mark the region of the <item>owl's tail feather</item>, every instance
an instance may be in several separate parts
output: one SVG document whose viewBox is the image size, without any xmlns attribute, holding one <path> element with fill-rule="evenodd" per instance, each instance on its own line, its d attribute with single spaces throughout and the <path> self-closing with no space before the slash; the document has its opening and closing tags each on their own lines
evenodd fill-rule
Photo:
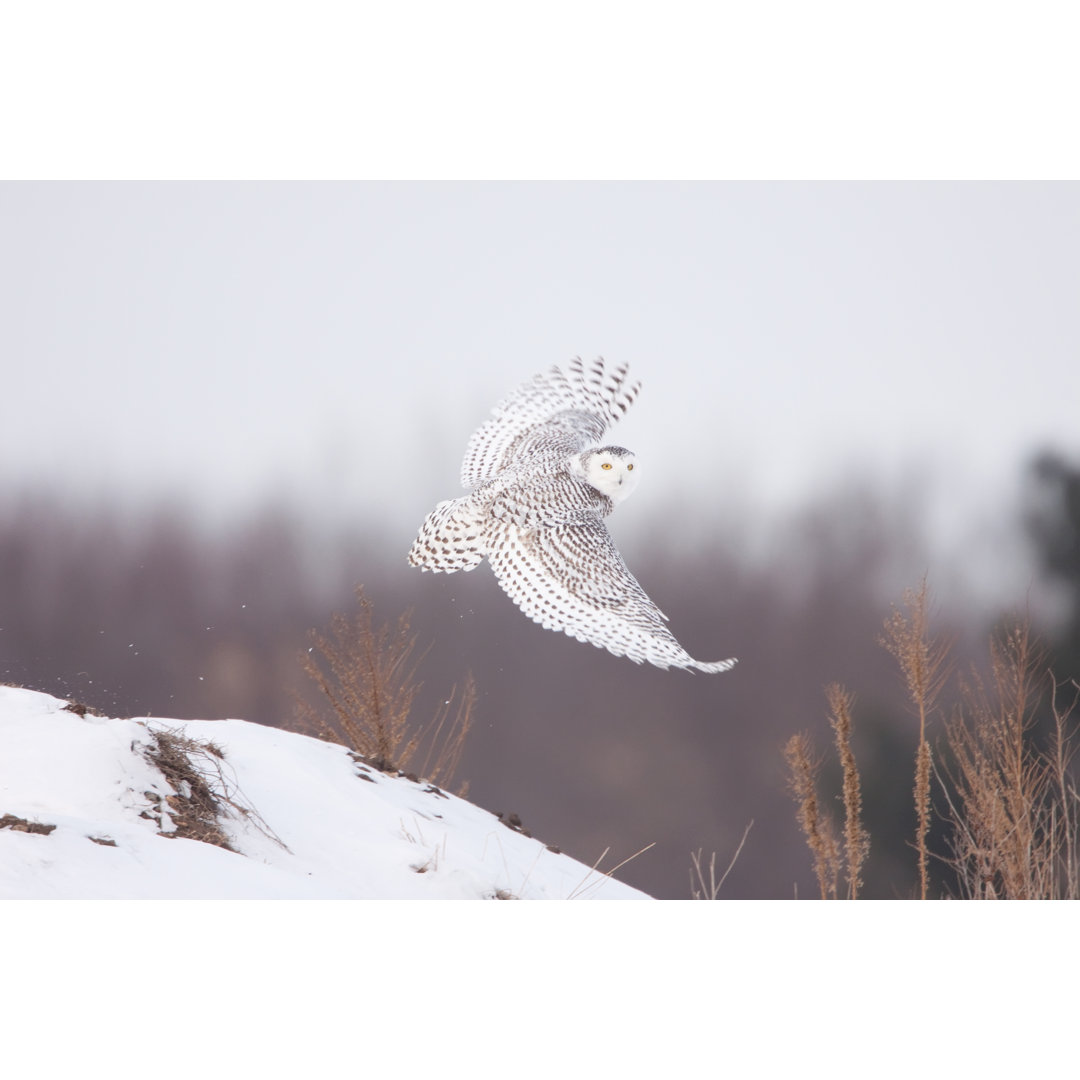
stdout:
<svg viewBox="0 0 1080 1080">
<path fill-rule="evenodd" d="M 469 571 L 479 565 L 487 554 L 482 535 L 482 527 L 474 501 L 470 495 L 457 499 L 440 502 L 425 520 L 408 555 L 408 564 L 435 572 Z"/>
</svg>

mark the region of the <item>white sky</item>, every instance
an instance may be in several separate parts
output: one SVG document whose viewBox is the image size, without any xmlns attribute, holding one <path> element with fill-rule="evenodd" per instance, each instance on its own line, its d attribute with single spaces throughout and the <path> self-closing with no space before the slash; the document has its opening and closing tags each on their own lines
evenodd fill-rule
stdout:
<svg viewBox="0 0 1080 1080">
<path fill-rule="evenodd" d="M 9 183 L 0 187 L 0 288 L 7 311 L 0 325 L 5 391 L 0 440 L 0 480 L 58 484 L 69 491 L 163 497 L 179 492 L 214 511 L 302 490 L 336 513 L 411 515 L 431 498 L 456 494 L 458 464 L 469 434 L 501 396 L 533 373 L 577 353 L 629 364 L 645 389 L 618 437 L 636 449 L 661 489 L 722 502 L 727 491 L 748 489 L 782 501 L 807 499 L 836 469 L 853 466 L 895 477 L 912 462 L 931 461 L 944 479 L 983 495 L 995 480 L 1013 481 L 1023 457 L 1044 444 L 1076 452 L 1080 376 L 1080 185 L 1073 183 L 72 183 Z"/>
</svg>

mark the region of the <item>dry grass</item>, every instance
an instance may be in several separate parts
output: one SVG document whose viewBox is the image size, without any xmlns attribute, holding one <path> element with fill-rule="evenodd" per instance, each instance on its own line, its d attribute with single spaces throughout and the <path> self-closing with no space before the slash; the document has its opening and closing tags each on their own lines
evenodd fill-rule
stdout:
<svg viewBox="0 0 1080 1080">
<path fill-rule="evenodd" d="M 789 789 L 797 805 L 797 821 L 811 851 L 814 869 L 819 885 L 821 899 L 836 899 L 841 855 L 831 817 L 821 810 L 817 793 L 817 778 L 822 761 L 814 754 L 809 734 L 798 733 L 790 737 L 785 747 L 785 755 L 789 772 Z"/>
<path fill-rule="evenodd" d="M 625 858 L 607 871 L 600 871 L 599 867 L 610 851 L 610 846 L 606 848 L 592 865 L 582 880 L 571 890 L 566 899 L 578 899 L 588 895 L 598 889 L 603 882 L 604 878 L 612 878 L 615 872 L 655 846 L 657 842 L 653 841 L 643 847 L 631 855 Z"/>
<path fill-rule="evenodd" d="M 366 761 L 382 771 L 418 774 L 428 780 L 448 783 L 459 766 L 464 743 L 470 729 L 477 693 L 470 673 L 459 690 L 456 686 L 429 723 L 418 723 L 413 717 L 413 702 L 422 685 L 417 676 L 417 636 L 410 631 L 408 612 L 399 616 L 396 622 L 376 625 L 372 602 L 357 588 L 358 613 L 352 618 L 339 614 L 333 615 L 328 633 L 310 631 L 311 647 L 300 656 L 301 667 L 318 689 L 321 708 L 297 698 L 297 718 L 300 729 L 348 746 Z"/>
<path fill-rule="evenodd" d="M 837 683 L 826 688 L 830 725 L 833 729 L 837 753 L 842 767 L 842 796 L 845 815 L 842 846 L 839 840 L 831 816 L 822 810 L 817 791 L 817 777 L 821 761 L 815 756 L 809 736 L 805 732 L 791 736 L 784 751 L 789 772 L 789 789 L 797 805 L 797 820 L 810 848 L 822 899 L 837 899 L 839 873 L 843 870 L 848 886 L 846 894 L 848 899 L 856 899 L 862 883 L 861 871 L 869 850 L 870 838 L 862 823 L 862 802 L 860 778 L 851 745 L 853 696 Z"/>
<path fill-rule="evenodd" d="M 921 898 L 929 896 L 928 860 L 936 857 L 953 872 L 959 896 L 975 899 L 1080 899 L 1080 801 L 1073 764 L 1077 749 L 1076 711 L 1080 688 L 1075 682 L 1063 688 L 1044 667 L 1044 657 L 1026 623 L 1015 623 L 990 641 L 990 672 L 985 678 L 976 671 L 958 682 L 957 701 L 943 723 L 943 740 L 934 759 L 928 728 L 939 712 L 938 700 L 949 678 L 948 646 L 929 633 L 929 594 L 925 579 L 919 590 L 904 593 L 906 614 L 895 609 L 886 623 L 882 643 L 898 662 L 919 726 L 914 785 L 915 842 Z M 818 767 L 807 735 L 793 735 L 785 748 L 791 790 L 797 805 L 797 820 L 810 848 L 822 898 L 836 897 L 839 869 L 845 866 L 850 899 L 859 895 L 861 866 L 869 851 L 869 837 L 860 825 L 861 799 L 858 773 L 850 747 L 853 699 L 835 684 L 826 690 L 843 778 L 845 825 L 842 852 L 831 819 L 821 811 L 815 783 Z M 940 792 L 945 851 L 929 851 L 933 780 Z M 1036 731 L 1040 715 L 1049 722 L 1050 736 L 1041 746 Z"/>
<path fill-rule="evenodd" d="M 834 733 L 838 756 L 841 763 L 843 780 L 842 788 L 845 813 L 844 836 L 844 855 L 845 873 L 848 883 L 848 899 L 856 899 L 862 883 L 861 870 L 869 851 L 870 838 L 862 824 L 862 803 L 860 778 L 851 745 L 852 720 L 851 715 L 853 696 L 838 684 L 832 684 L 826 688 L 826 696 L 829 707 L 829 721 Z"/>
<path fill-rule="evenodd" d="M 150 730 L 151 742 L 145 752 L 148 761 L 160 771 L 174 793 L 163 798 L 150 791 L 145 792 L 153 804 L 141 815 L 156 822 L 163 837 L 192 839 L 235 852 L 221 824 L 226 817 L 233 815 L 250 822 L 265 835 L 285 847 L 254 808 L 244 802 L 234 782 L 226 773 L 224 751 L 213 742 L 192 738 L 178 728 L 156 728 Z"/>
<path fill-rule="evenodd" d="M 919 739 L 916 752 L 914 794 L 917 823 L 915 844 L 917 853 L 921 900 L 927 898 L 929 879 L 927 839 L 931 822 L 931 776 L 932 756 L 926 733 L 927 723 L 949 674 L 947 661 L 949 646 L 944 640 L 932 638 L 929 632 L 929 591 L 925 576 L 919 590 L 905 590 L 904 602 L 908 615 L 895 608 L 886 622 L 882 643 L 899 663 L 911 703 L 919 721 Z"/>
<path fill-rule="evenodd" d="M 1072 717 L 1077 701 L 1076 685 L 1067 704 L 1060 702 L 1062 688 L 1043 672 L 1043 657 L 1027 626 L 1018 623 L 991 642 L 990 676 L 986 682 L 975 675 L 963 683 L 961 701 L 945 728 L 951 757 L 943 783 L 954 828 L 948 860 L 957 877 L 961 896 L 976 899 L 1080 899 L 1077 852 L 1080 802 L 1070 764 L 1076 751 L 1076 727 Z M 1040 748 L 1032 735 L 1041 703 L 1048 687 L 1053 728 L 1048 748 Z"/>
<path fill-rule="evenodd" d="M 217 771 L 210 759 L 218 761 L 223 758 L 222 750 L 211 743 L 204 743 L 187 736 L 179 729 L 160 729 L 151 732 L 152 742 L 145 756 L 161 772 L 174 794 L 166 796 L 146 816 L 156 816 L 161 835 L 177 838 L 193 839 L 234 851 L 219 821 L 225 810 L 227 798 L 223 791 L 215 791 L 209 779 Z"/>
<path fill-rule="evenodd" d="M 717 900 L 721 889 L 741 853 L 753 824 L 752 819 L 747 826 L 737 847 L 726 869 L 718 878 L 716 872 L 716 852 L 712 853 L 706 870 L 702 863 L 702 848 L 691 855 L 690 888 L 692 900 Z"/>
</svg>

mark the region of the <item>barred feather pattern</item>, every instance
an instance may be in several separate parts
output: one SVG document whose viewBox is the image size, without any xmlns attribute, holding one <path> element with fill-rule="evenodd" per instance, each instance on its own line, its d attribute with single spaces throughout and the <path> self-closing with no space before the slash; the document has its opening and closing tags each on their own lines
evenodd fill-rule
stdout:
<svg viewBox="0 0 1080 1080">
<path fill-rule="evenodd" d="M 462 483 L 473 489 L 465 496 L 439 503 L 424 522 L 407 558 L 411 565 L 435 572 L 470 571 L 487 558 L 502 589 L 530 620 L 639 663 L 712 672 L 728 671 L 737 661 L 700 662 L 691 657 L 668 630 L 665 617 L 626 566 L 603 521 L 633 487 L 634 456 L 622 447 L 596 445 L 636 398 L 640 383 L 628 384 L 625 364 L 609 371 L 601 358 L 586 367 L 576 358 L 565 371 L 555 367 L 518 389 L 495 408 L 492 418 L 471 438 L 462 468 Z"/>
<path fill-rule="evenodd" d="M 627 384 L 628 366 L 623 364 L 609 371 L 601 357 L 586 368 L 579 358 L 573 358 L 565 371 L 556 366 L 536 376 L 508 396 L 492 410 L 492 418 L 473 434 L 461 468 L 461 485 L 470 489 L 496 476 L 503 470 L 533 458 L 553 463 L 600 443 L 607 429 L 624 416 L 640 391 L 640 383 Z"/>
</svg>

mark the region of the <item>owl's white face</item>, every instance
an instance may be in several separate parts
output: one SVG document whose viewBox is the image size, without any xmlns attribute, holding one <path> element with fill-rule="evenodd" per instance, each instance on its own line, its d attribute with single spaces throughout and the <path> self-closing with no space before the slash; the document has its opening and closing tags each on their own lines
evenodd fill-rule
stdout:
<svg viewBox="0 0 1080 1080">
<path fill-rule="evenodd" d="M 617 504 L 629 496 L 636 486 L 638 475 L 635 454 L 621 447 L 610 446 L 584 452 L 573 459 L 574 471 L 589 484 Z"/>
</svg>

